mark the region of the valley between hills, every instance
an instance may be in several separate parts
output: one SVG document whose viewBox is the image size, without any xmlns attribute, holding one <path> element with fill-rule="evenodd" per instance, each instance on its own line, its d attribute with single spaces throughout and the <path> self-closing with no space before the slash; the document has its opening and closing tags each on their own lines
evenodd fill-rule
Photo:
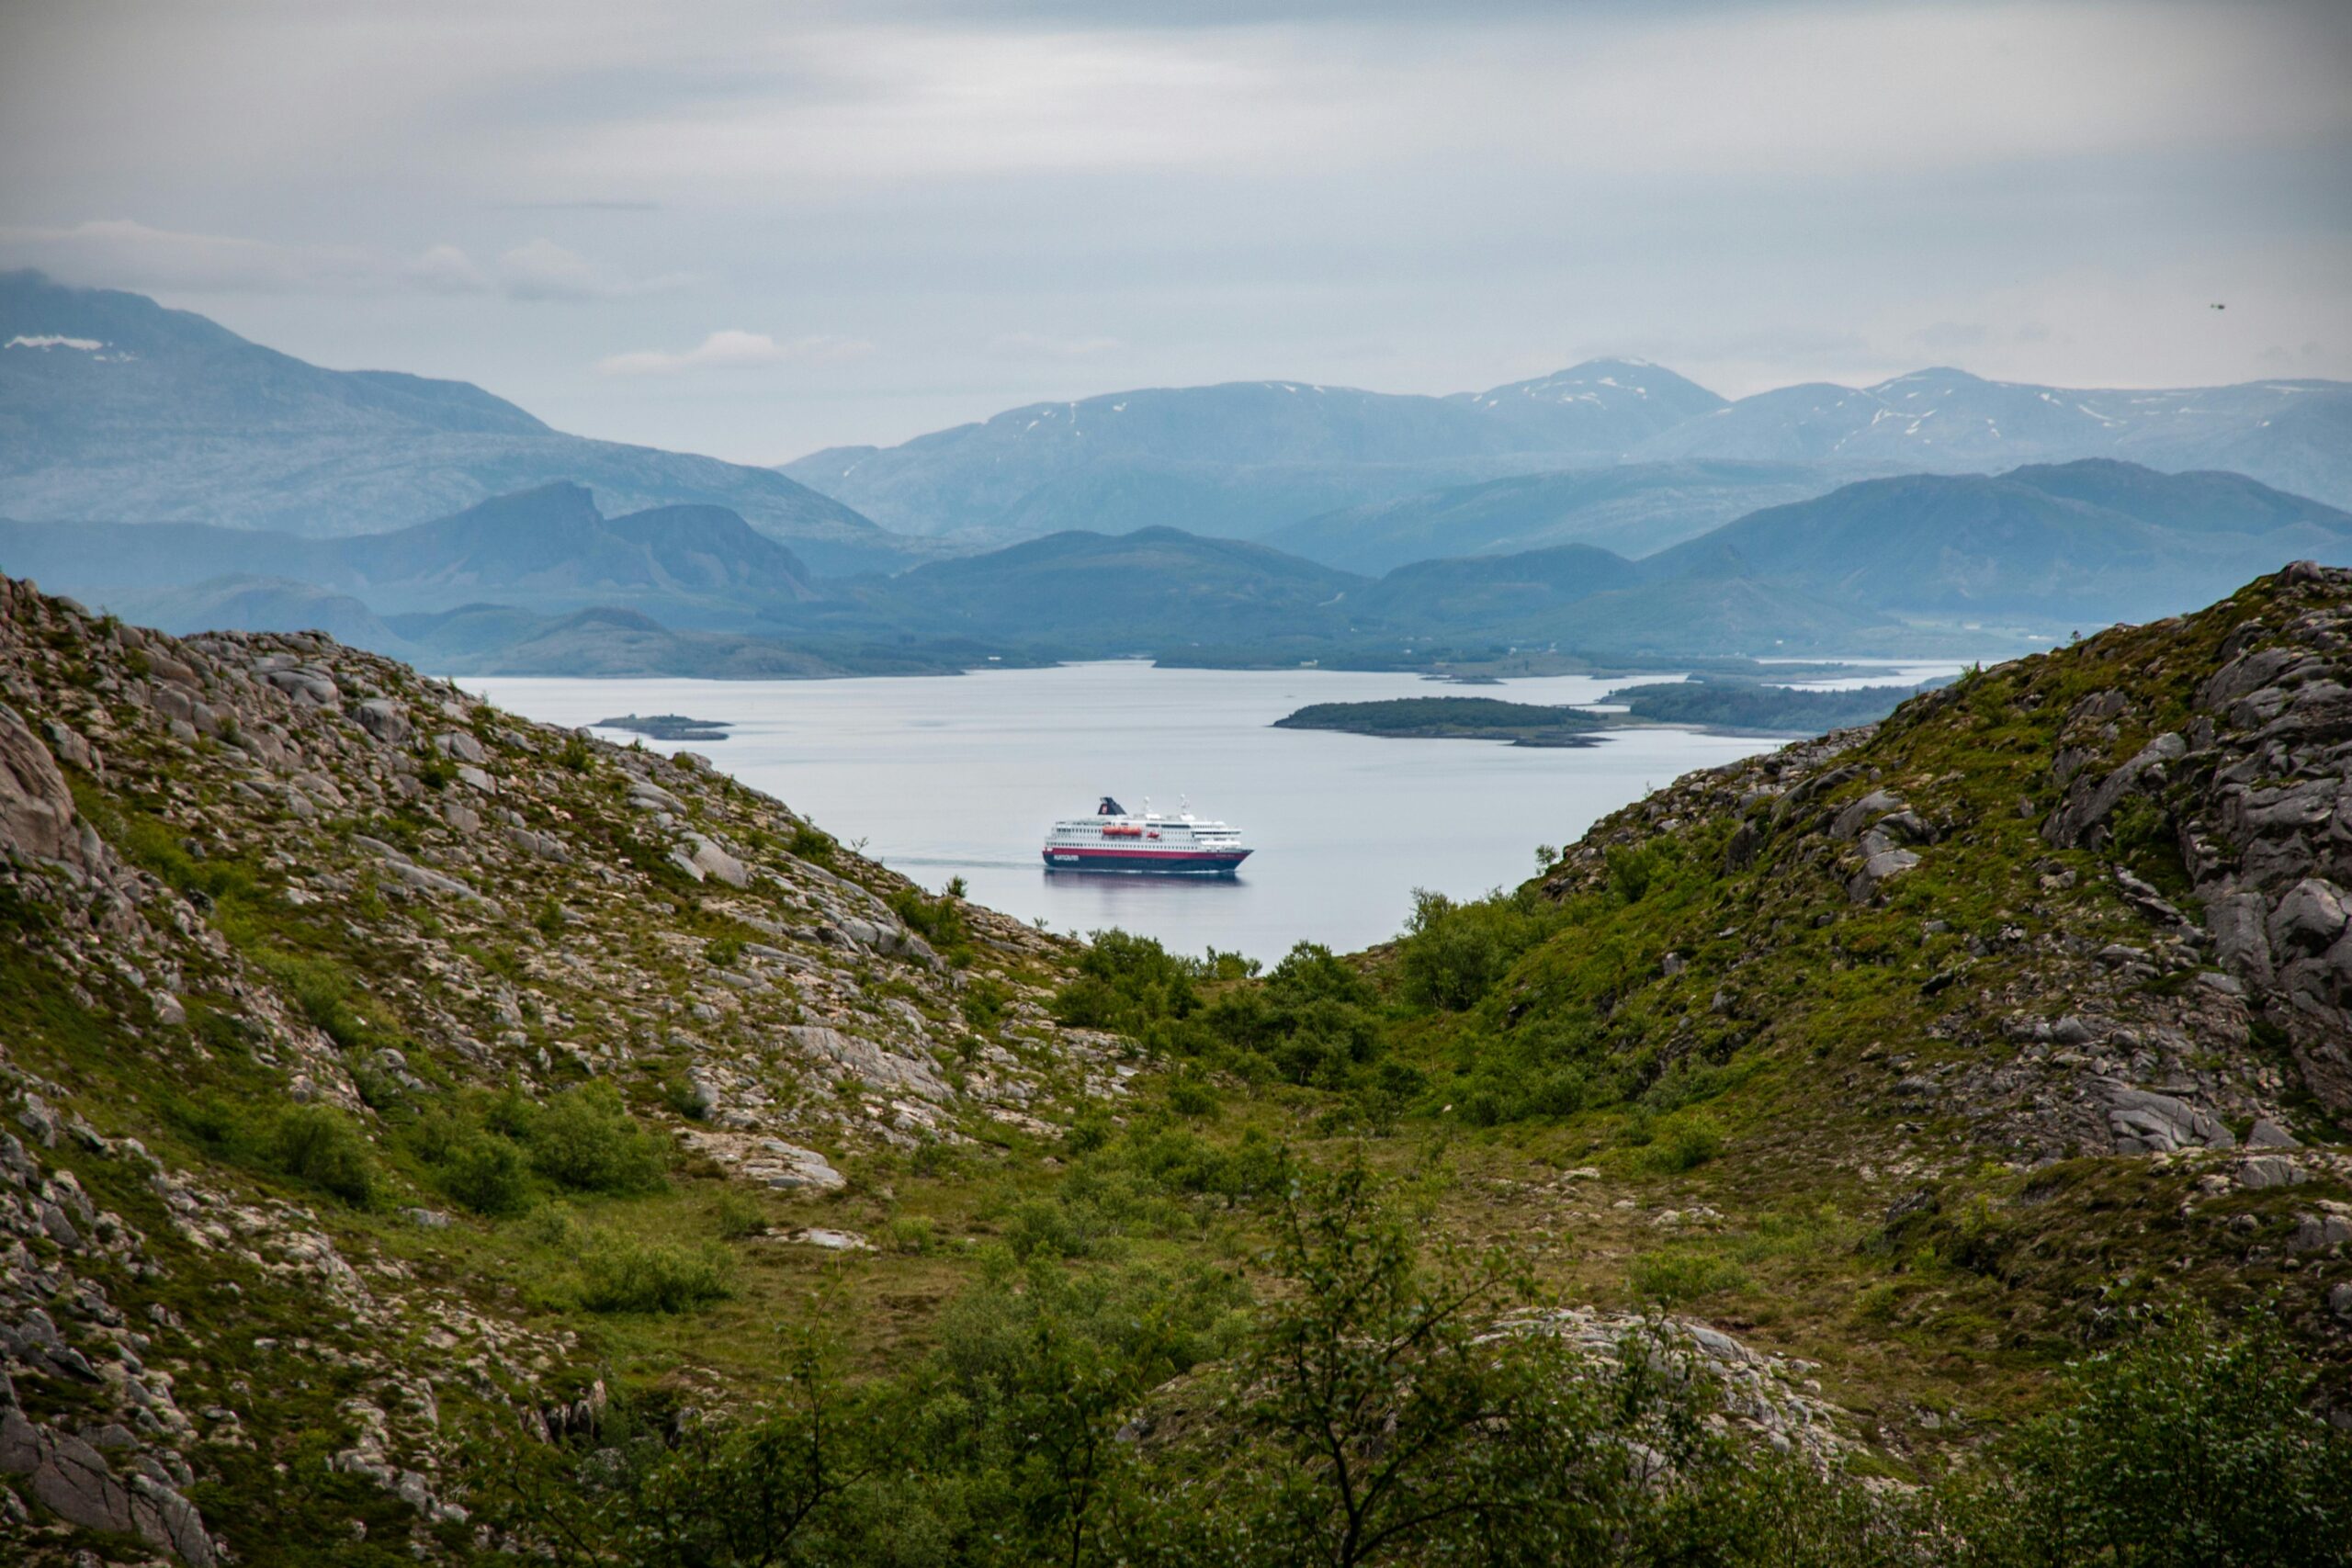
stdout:
<svg viewBox="0 0 2352 1568">
<path fill-rule="evenodd" d="M 2175 1530 L 2177 1473 L 2146 1459 L 2177 1441 L 2262 1480 L 2197 1502 L 2233 1561 L 2342 1562 L 2352 1391 L 2352 572 L 2297 564 L 2195 614 L 2108 631 L 1910 698 L 1889 717 L 1684 779 L 1601 820 L 1524 886 L 1469 903 L 1427 896 L 1395 942 L 1347 956 L 1303 946 L 1272 969 L 1108 932 L 1081 946 L 915 886 L 707 765 L 528 722 L 388 659 L 311 633 L 163 634 L 0 582 L 0 1536 L 13 1560 L 224 1562 L 1268 1562 L 1364 1542 L 1353 1561 L 2062 1562 Z"/>
</svg>

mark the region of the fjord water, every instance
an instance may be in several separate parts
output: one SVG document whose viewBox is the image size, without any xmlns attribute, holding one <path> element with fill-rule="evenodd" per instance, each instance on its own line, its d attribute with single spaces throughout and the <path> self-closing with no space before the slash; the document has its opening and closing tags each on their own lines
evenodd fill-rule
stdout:
<svg viewBox="0 0 2352 1568">
<path fill-rule="evenodd" d="M 1303 938 L 1350 952 L 1396 934 L 1418 886 L 1469 897 L 1532 874 L 1535 845 L 1572 842 L 1594 819 L 1686 772 L 1768 749 L 1778 742 L 1659 728 L 1614 732 L 1589 747 L 1549 750 L 1469 740 L 1398 739 L 1271 728 L 1272 721 L 1308 703 L 1442 694 L 1462 690 L 1401 672 L 1159 670 L 1136 660 L 952 676 L 786 682 L 479 677 L 463 683 L 510 711 L 573 728 L 618 715 L 674 713 L 733 725 L 727 740 L 646 744 L 662 750 L 691 750 L 934 891 L 961 874 L 974 901 L 1069 932 L 1120 926 L 1193 954 L 1212 945 L 1272 962 Z M 1199 815 L 1236 822 L 1256 852 L 1235 880 L 1045 873 L 1038 850 L 1051 819 L 1089 813 L 1105 793 L 1132 809 L 1176 810 L 1183 795 Z M 1619 681 L 1547 676 L 1472 690 L 1521 702 L 1591 703 Z M 1916 666 L 1879 677 L 1912 680 L 1948 667 Z"/>
</svg>

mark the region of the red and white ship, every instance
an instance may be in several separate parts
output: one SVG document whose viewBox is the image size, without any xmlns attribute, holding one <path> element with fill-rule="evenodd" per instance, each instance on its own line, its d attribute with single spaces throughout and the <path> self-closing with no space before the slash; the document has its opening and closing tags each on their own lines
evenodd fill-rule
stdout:
<svg viewBox="0 0 2352 1568">
<path fill-rule="evenodd" d="M 1151 812 L 1148 799 L 1142 815 L 1130 814 L 1112 797 L 1103 796 L 1092 817 L 1056 821 L 1044 844 L 1043 858 L 1047 870 L 1232 876 L 1252 851 L 1242 843 L 1239 830 L 1224 822 L 1198 820 L 1188 809 L 1172 818 Z"/>
</svg>

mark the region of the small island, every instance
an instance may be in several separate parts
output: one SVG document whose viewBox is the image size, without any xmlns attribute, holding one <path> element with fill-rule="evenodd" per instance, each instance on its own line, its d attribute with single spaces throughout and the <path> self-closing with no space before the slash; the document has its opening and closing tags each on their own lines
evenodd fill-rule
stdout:
<svg viewBox="0 0 2352 1568">
<path fill-rule="evenodd" d="M 1594 732 L 1611 728 L 1614 720 L 1570 707 L 1513 703 L 1491 698 L 1456 697 L 1421 697 L 1375 701 L 1311 705 L 1275 721 L 1275 728 L 1333 730 L 1385 738 L 1484 739 L 1532 747 L 1576 747 L 1595 744 Z"/>
<path fill-rule="evenodd" d="M 1629 686 L 1611 691 L 1603 701 L 1626 706 L 1628 717 L 1644 722 L 1699 726 L 1713 730 L 1807 737 L 1883 719 L 1905 701 L 1941 682 L 1910 686 L 1889 685 L 1832 690 L 1802 689 L 1742 680 L 1694 677 L 1689 681 Z"/>
<path fill-rule="evenodd" d="M 1624 713 L 1597 713 L 1579 707 L 1514 703 L 1493 698 L 1429 697 L 1310 705 L 1275 721 L 1275 728 L 1330 730 L 1384 738 L 1490 739 L 1533 747 L 1577 747 L 1595 745 L 1598 732 L 1640 725 L 1689 726 L 1721 734 L 1804 738 L 1881 720 L 1904 702 L 1945 682 L 1823 691 L 1769 684 L 1748 679 L 1701 674 L 1683 681 L 1640 684 L 1611 690 L 1600 702 L 1626 708 Z"/>
<path fill-rule="evenodd" d="M 598 721 L 594 728 L 623 730 L 650 739 L 670 741 L 719 741 L 729 739 L 730 726 L 727 721 L 706 720 L 673 714 L 644 716 L 633 714 Z"/>
</svg>

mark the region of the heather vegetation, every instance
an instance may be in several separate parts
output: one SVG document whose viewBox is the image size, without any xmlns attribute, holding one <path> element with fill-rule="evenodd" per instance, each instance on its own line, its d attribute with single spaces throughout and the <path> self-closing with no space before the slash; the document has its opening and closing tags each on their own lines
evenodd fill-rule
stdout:
<svg viewBox="0 0 2352 1568">
<path fill-rule="evenodd" d="M 0 885 L 2 1199 L 27 1262 L 5 1274 L 7 1421 L 41 1434 L 127 1433 L 189 1508 L 245 1563 L 1519 1563 L 2010 1565 L 2345 1562 L 2347 1192 L 2329 1088 L 2301 1020 L 2331 1003 L 2316 897 L 2215 892 L 2215 864 L 2275 866 L 2314 841 L 2271 831 L 2248 851 L 2207 803 L 2225 768 L 2301 790 L 2299 750 L 2236 740 L 2331 694 L 2314 676 L 2245 707 L 2215 671 L 2335 622 L 2339 587 L 2272 583 L 2191 622 L 2119 632 L 1913 700 L 1880 728 L 1689 777 L 1601 822 L 1524 884 L 1470 899 L 1423 892 L 1393 942 L 1353 955 L 1303 942 L 1272 964 L 1108 931 L 1072 943 L 907 882 L 708 769 L 529 727 L 349 652 L 302 654 L 451 728 L 386 742 L 351 713 L 244 697 L 236 734 L 312 760 L 270 773 L 212 733 L 187 742 L 99 690 L 129 664 L 45 602 L 17 614 L 51 710 L 111 737 L 105 765 L 57 773 L 91 840 L 73 874 L 13 861 Z M 2250 970 L 2179 912 L 2221 896 L 2258 898 L 2302 1010 L 2267 1007 Z M 98 1541 L 20 1476 L 35 1562 Z M 152 642 L 151 667 L 257 668 L 277 648 Z"/>
<path fill-rule="evenodd" d="M 642 1398 L 607 1412 L 594 1434 L 545 1444 L 488 1424 L 472 1439 L 481 1504 L 519 1560 L 739 1566 L 778 1562 L 1167 1563 L 1808 1564 L 1826 1568 L 2053 1568 L 2063 1564 L 2338 1564 L 2352 1561 L 2352 1438 L 2310 1411 L 2312 1380 L 2266 1309 L 2233 1329 L 2187 1305 L 2149 1314 L 2120 1346 L 2064 1368 L 2049 1409 L 1967 1463 L 1884 1487 L 1845 1450 L 1774 1446 L 1729 1435 L 1696 1343 L 1665 1319 L 1629 1320 L 1600 1347 L 1574 1338 L 1519 1260 L 1424 1245 L 1413 1204 L 1354 1157 L 1324 1168 L 1283 1162 L 1280 1181 L 1247 1200 L 1266 1240 L 1261 1300 L 1220 1269 L 1133 1263 L 1071 1269 L 1057 1259 L 995 1253 L 940 1315 L 937 1345 L 916 1363 L 877 1379 L 846 1375 L 837 1343 L 817 1330 L 796 1332 L 773 1397 L 715 1418 Z"/>
</svg>

